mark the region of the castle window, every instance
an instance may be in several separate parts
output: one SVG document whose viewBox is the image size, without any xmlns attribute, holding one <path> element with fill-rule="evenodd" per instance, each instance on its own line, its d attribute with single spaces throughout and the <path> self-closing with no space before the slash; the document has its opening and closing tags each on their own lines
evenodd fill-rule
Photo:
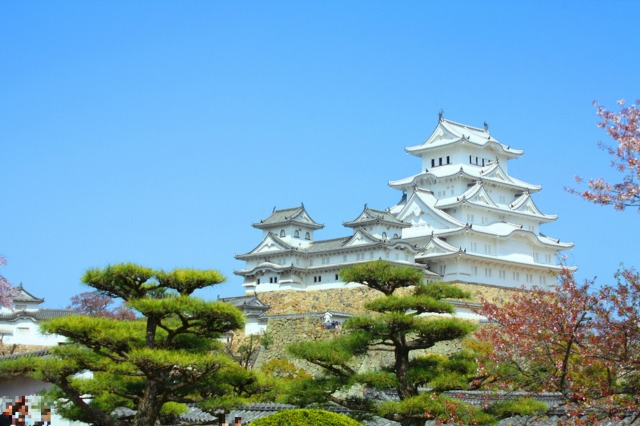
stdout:
<svg viewBox="0 0 640 426">
<path fill-rule="evenodd" d="M 443 160 L 441 156 L 439 159 L 439 166 L 442 166 L 443 164 Z"/>
<path fill-rule="evenodd" d="M 387 236 L 386 232 L 383 232 L 381 236 L 382 236 L 383 239 L 386 239 L 387 237 Z"/>
<path fill-rule="evenodd" d="M 469 163 L 472 164 L 473 164 L 472 161 L 472 157 L 470 154 L 469 159 Z"/>
<path fill-rule="evenodd" d="M 282 230 L 280 232 L 280 237 L 285 237 L 285 232 L 286 231 Z"/>
<path fill-rule="evenodd" d="M 301 237 L 300 236 L 299 232 L 297 229 L 294 233 L 294 237 L 297 238 Z"/>
<path fill-rule="evenodd" d="M 260 278 L 257 278 L 256 280 L 256 284 L 259 285 L 260 283 Z"/>
<path fill-rule="evenodd" d="M 335 274 L 335 280 L 338 281 L 339 279 L 339 274 Z"/>
<path fill-rule="evenodd" d="M 446 159 L 446 164 L 451 164 L 450 161 L 450 156 L 447 156 Z"/>
<path fill-rule="evenodd" d="M 394 233 L 393 239 L 394 238 L 398 238 L 399 237 L 397 233 Z"/>
<path fill-rule="evenodd" d="M 435 167 L 435 159 L 431 159 L 431 166 L 432 168 Z"/>
<path fill-rule="evenodd" d="M 485 166 L 485 160 L 483 157 L 482 162 L 482 166 Z"/>
<path fill-rule="evenodd" d="M 321 282 L 321 276 L 315 276 L 313 277 L 314 283 Z"/>
<path fill-rule="evenodd" d="M 310 233 L 308 232 L 305 233 L 305 238 L 306 240 L 310 240 Z"/>
</svg>

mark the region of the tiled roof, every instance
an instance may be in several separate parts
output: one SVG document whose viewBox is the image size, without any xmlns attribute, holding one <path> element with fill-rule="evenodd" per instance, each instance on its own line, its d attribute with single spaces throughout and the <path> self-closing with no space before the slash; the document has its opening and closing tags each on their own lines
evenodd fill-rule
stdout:
<svg viewBox="0 0 640 426">
<path fill-rule="evenodd" d="M 7 355 L 2 355 L 0 356 L 0 360 L 3 360 L 20 358 L 39 357 L 49 355 L 50 351 L 48 348 L 47 349 L 43 349 L 27 352 L 16 353 Z"/>
<path fill-rule="evenodd" d="M 30 293 L 24 289 L 21 282 L 16 289 L 18 291 L 18 295 L 13 298 L 13 302 L 30 303 L 37 303 L 39 304 L 44 302 L 44 299 L 35 297 Z"/>
<path fill-rule="evenodd" d="M 258 223 L 254 223 L 253 226 L 260 229 L 269 228 L 278 224 L 295 223 L 300 224 L 306 227 L 314 229 L 322 229 L 324 226 L 315 222 L 306 211 L 303 205 L 299 207 L 279 210 L 274 210 L 270 216 Z"/>
<path fill-rule="evenodd" d="M 239 308 L 249 308 L 267 310 L 271 307 L 266 305 L 260 301 L 256 295 L 246 295 L 244 296 L 240 296 L 223 298 L 219 299 L 219 300 L 232 305 Z"/>
<path fill-rule="evenodd" d="M 410 227 L 411 225 L 398 219 L 388 211 L 377 210 L 369 208 L 365 205 L 363 212 L 353 221 L 344 222 L 343 225 L 349 227 L 355 227 L 362 226 L 365 224 L 375 222 L 373 223 L 381 222 L 401 227 Z"/>
<path fill-rule="evenodd" d="M 420 155 L 420 153 L 429 148 L 440 147 L 454 143 L 464 142 L 480 146 L 492 145 L 499 148 L 503 153 L 513 157 L 522 156 L 523 150 L 514 149 L 501 143 L 491 136 L 488 131 L 488 127 L 483 129 L 463 124 L 442 118 L 439 122 L 436 129 L 423 144 L 406 148 L 406 152 L 415 155 Z M 441 137 L 442 133 L 438 136 L 438 132 L 445 132 L 452 136 L 447 138 Z"/>
<path fill-rule="evenodd" d="M 65 316 L 75 314 L 74 310 L 64 309 L 37 309 L 39 310 L 27 311 L 15 311 L 11 313 L 5 314 L 0 314 L 0 321 L 15 321 L 22 318 L 31 318 L 38 321 L 46 320 Z"/>
</svg>

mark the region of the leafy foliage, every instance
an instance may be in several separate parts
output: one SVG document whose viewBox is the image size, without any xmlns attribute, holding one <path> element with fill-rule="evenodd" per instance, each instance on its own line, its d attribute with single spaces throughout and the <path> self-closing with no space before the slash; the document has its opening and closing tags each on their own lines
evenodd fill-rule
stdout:
<svg viewBox="0 0 640 426">
<path fill-rule="evenodd" d="M 357 426 L 361 424 L 345 415 L 322 410 L 306 409 L 295 409 L 293 410 L 287 410 L 265 417 L 252 421 L 251 424 L 257 426 Z"/>
<path fill-rule="evenodd" d="M 12 308 L 13 299 L 17 294 L 17 290 L 13 288 L 8 280 L 4 276 L 0 274 L 0 307 Z M 0 254 L 0 266 L 6 265 L 6 259 Z"/>
<path fill-rule="evenodd" d="M 384 402 L 379 408 L 379 413 L 386 418 L 391 418 L 398 417 L 403 419 L 402 424 L 416 424 L 424 425 L 425 420 L 435 420 L 439 423 L 445 423 L 471 425 L 487 425 L 496 423 L 494 417 L 473 406 L 437 393 L 423 393 L 398 401 Z M 415 420 L 411 423 L 407 422 L 406 419 L 410 419 Z"/>
<path fill-rule="evenodd" d="M 596 291 L 591 280 L 580 285 L 576 284 L 572 271 L 563 270 L 559 284 L 552 291 L 537 289 L 519 294 L 501 307 L 485 302 L 482 311 L 495 325 L 482 328 L 476 335 L 480 340 L 490 343 L 493 347 L 481 358 L 483 371 L 503 388 L 561 392 L 576 414 L 595 409 L 614 415 L 618 411 L 640 411 L 640 403 L 636 397 L 640 391 L 640 329 L 640 276 L 634 269 L 626 269 L 617 274 L 618 281 L 615 286 L 605 285 Z"/>
<path fill-rule="evenodd" d="M 476 327 L 469 322 L 452 317 L 433 315 L 453 312 L 452 306 L 443 299 L 448 298 L 467 298 L 468 293 L 447 284 L 422 284 L 423 272 L 414 268 L 395 266 L 385 261 L 376 261 L 347 268 L 341 272 L 342 280 L 362 283 L 380 291 L 384 296 L 367 303 L 366 308 L 371 311 L 370 315 L 352 318 L 346 321 L 343 327 L 344 333 L 330 340 L 297 343 L 290 346 L 289 350 L 293 355 L 324 368 L 325 375 L 310 382 L 300 383 L 296 391 L 296 398 L 300 401 L 309 401 L 303 396 L 310 392 L 317 401 L 327 400 L 342 403 L 354 409 L 378 411 L 389 419 L 401 420 L 403 425 L 424 424 L 425 419 L 431 418 L 424 408 L 412 408 L 414 403 L 419 404 L 424 402 L 418 391 L 418 386 L 431 387 L 438 391 L 460 387 L 464 388 L 476 371 L 476 363 L 471 359 L 464 359 L 464 355 L 452 358 L 430 355 L 416 358 L 410 356 L 412 351 L 432 348 L 437 342 L 461 338 L 472 332 Z M 392 405 L 393 409 L 374 408 L 371 401 L 356 398 L 338 397 L 335 391 L 339 389 L 347 389 L 357 383 L 379 389 L 394 387 L 401 401 Z M 359 373 L 354 369 L 354 358 L 373 351 L 390 352 L 394 354 L 392 363 L 381 370 Z M 395 294 L 397 289 L 412 287 L 403 295 Z"/>
<path fill-rule="evenodd" d="M 222 282 L 223 277 L 216 271 L 175 270 L 170 272 L 158 271 L 132 264 L 122 264 L 86 271 L 82 281 L 98 290 L 97 295 L 120 299 L 139 313 L 140 319 L 123 321 L 108 315 L 96 316 L 77 315 L 53 319 L 43 324 L 43 331 L 67 336 L 69 344 L 52 349 L 52 357 L 1 365 L 4 372 L 30 372 L 32 376 L 55 384 L 54 395 L 65 399 L 57 408 L 67 417 L 96 425 L 114 426 L 129 425 L 153 425 L 158 421 L 168 423 L 189 404 L 196 404 L 207 410 L 234 405 L 239 398 L 249 396 L 254 392 L 255 375 L 240 366 L 224 352 L 224 346 L 218 339 L 222 334 L 244 326 L 242 314 L 236 308 L 221 302 L 206 302 L 191 296 L 192 291 Z M 132 420 L 114 418 L 111 414 L 116 407 L 126 407 L 137 411 Z M 84 371 L 92 372 L 91 378 L 78 374 Z M 85 399 L 83 395 L 91 395 L 91 400 Z"/>
<path fill-rule="evenodd" d="M 485 410 L 499 418 L 505 418 L 518 415 L 523 416 L 529 416 L 544 413 L 548 410 L 548 406 L 544 403 L 530 398 L 521 398 L 519 399 L 500 401 L 493 404 Z"/>
<path fill-rule="evenodd" d="M 115 302 L 113 298 L 98 291 L 92 291 L 90 292 L 84 292 L 78 295 L 73 296 L 70 305 L 66 308 L 72 310 L 77 313 L 92 316 L 98 316 L 126 320 L 132 320 L 136 318 L 134 311 L 121 304 L 111 307 Z"/>
</svg>

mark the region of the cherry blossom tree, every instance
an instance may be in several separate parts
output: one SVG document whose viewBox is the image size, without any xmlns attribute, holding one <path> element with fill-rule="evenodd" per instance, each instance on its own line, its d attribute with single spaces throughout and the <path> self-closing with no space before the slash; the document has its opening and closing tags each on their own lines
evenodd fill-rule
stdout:
<svg viewBox="0 0 640 426">
<path fill-rule="evenodd" d="M 592 282 L 586 282 L 581 285 L 577 284 L 571 271 L 565 268 L 561 274 L 559 283 L 552 289 L 534 288 L 528 291 L 524 290 L 513 295 L 512 299 L 502 306 L 484 300 L 481 311 L 494 325 L 483 327 L 477 334 L 478 339 L 491 343 L 493 347 L 491 359 L 501 365 L 502 370 L 499 378 L 504 386 L 512 386 L 531 391 L 553 391 L 563 393 L 568 399 L 572 399 L 576 393 L 576 377 L 584 367 L 584 349 L 592 342 L 593 328 L 590 324 L 598 299 L 589 292 Z"/>
<path fill-rule="evenodd" d="M 3 307 L 12 308 L 13 298 L 16 294 L 16 290 L 12 287 L 10 283 L 4 276 L 0 274 L 0 306 Z M 6 259 L 0 254 L 0 266 L 6 265 Z"/>
<path fill-rule="evenodd" d="M 609 403 L 618 405 L 628 410 L 638 411 L 640 407 L 640 401 L 637 397 L 640 393 L 640 275 L 636 269 L 621 269 L 615 276 L 618 282 L 612 286 L 604 286 L 598 293 L 599 302 L 596 308 L 593 323 L 595 332 L 589 345 L 592 350 L 593 357 L 599 362 L 604 364 L 605 370 L 601 377 L 603 381 L 602 387 Z"/>
<path fill-rule="evenodd" d="M 560 275 L 560 282 L 551 290 L 535 289 L 518 293 L 508 302 L 501 306 L 485 301 L 481 311 L 493 324 L 482 328 L 475 335 L 480 341 L 490 343 L 492 348 L 488 356 L 479 359 L 485 374 L 493 375 L 493 382 L 506 389 L 519 389 L 537 392 L 550 391 L 563 393 L 571 413 L 604 413 L 610 417 L 626 415 L 630 412 L 640 413 L 640 276 L 635 269 L 624 269 L 616 274 L 617 283 L 596 289 L 593 280 L 578 285 L 571 270 L 564 269 Z"/>
<path fill-rule="evenodd" d="M 113 298 L 106 294 L 96 291 L 91 291 L 72 296 L 71 303 L 68 308 L 80 314 L 92 316 L 110 318 L 128 320 L 132 320 L 136 319 L 135 313 L 130 309 L 120 304 L 115 307 L 111 307 L 115 302 Z"/>
<path fill-rule="evenodd" d="M 613 205 L 616 210 L 622 210 L 628 207 L 638 207 L 640 212 L 640 110 L 638 106 L 640 100 L 628 107 L 624 107 L 625 101 L 621 100 L 617 103 L 622 108 L 616 112 L 607 109 L 594 102 L 597 107 L 597 113 L 601 120 L 598 124 L 600 128 L 605 129 L 609 136 L 615 141 L 615 145 L 607 145 L 600 141 L 599 145 L 613 157 L 610 164 L 614 169 L 623 174 L 621 181 L 616 183 L 609 182 L 603 178 L 590 179 L 586 182 L 588 189 L 583 191 L 567 188 L 568 191 L 596 204 L 607 205 Z M 585 182 L 580 176 L 574 179 L 579 183 Z"/>
</svg>

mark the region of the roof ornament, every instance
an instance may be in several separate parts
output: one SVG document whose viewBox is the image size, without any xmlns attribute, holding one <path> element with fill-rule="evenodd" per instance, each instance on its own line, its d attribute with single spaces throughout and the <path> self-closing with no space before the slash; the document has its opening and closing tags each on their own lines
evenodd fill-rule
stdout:
<svg viewBox="0 0 640 426">
<path fill-rule="evenodd" d="M 489 126 L 486 120 L 485 120 L 483 124 L 484 124 L 484 128 L 485 132 L 488 132 L 489 130 Z"/>
<path fill-rule="evenodd" d="M 276 210 L 276 206 L 274 206 L 272 212 L 273 214 Z"/>
<path fill-rule="evenodd" d="M 442 108 L 439 110 L 438 117 L 438 121 L 441 122 L 443 121 L 443 117 L 444 111 Z"/>
</svg>

